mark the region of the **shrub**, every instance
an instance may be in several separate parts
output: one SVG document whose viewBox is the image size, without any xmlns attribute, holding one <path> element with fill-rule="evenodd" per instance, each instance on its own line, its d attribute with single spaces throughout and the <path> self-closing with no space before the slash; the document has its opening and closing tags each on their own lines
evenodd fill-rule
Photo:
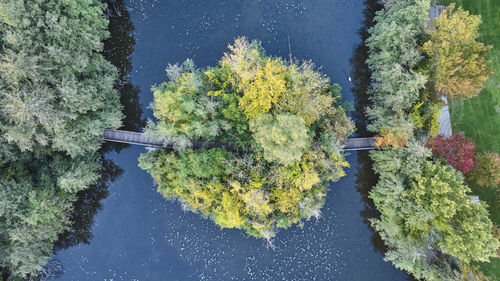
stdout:
<svg viewBox="0 0 500 281">
<path fill-rule="evenodd" d="M 500 157 L 497 153 L 490 152 L 486 153 L 481 153 L 475 158 L 477 165 L 475 166 L 470 174 L 470 178 L 472 178 L 475 182 L 481 186 L 495 187 L 500 185 Z"/>
<path fill-rule="evenodd" d="M 457 133 L 448 138 L 439 135 L 428 140 L 426 146 L 430 148 L 435 156 L 436 157 L 444 160 L 446 164 L 451 166 L 465 174 L 469 173 L 475 165 L 474 156 L 476 145 L 471 139 L 467 138 L 461 133 Z"/>
</svg>

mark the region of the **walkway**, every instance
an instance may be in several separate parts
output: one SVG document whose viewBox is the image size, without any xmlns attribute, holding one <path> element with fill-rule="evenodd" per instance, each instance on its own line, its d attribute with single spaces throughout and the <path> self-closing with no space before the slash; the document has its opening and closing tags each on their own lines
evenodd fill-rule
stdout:
<svg viewBox="0 0 500 281">
<path fill-rule="evenodd" d="M 168 148 L 173 146 L 173 143 L 166 143 L 162 140 L 148 137 L 143 133 L 119 130 L 106 129 L 104 132 L 103 139 L 107 141 L 139 145 L 150 147 L 155 147 L 159 148 L 166 147 Z M 375 149 L 375 140 L 372 138 L 351 138 L 346 141 L 344 150 L 351 151 Z M 192 141 L 192 148 L 198 148 L 205 147 L 209 148 L 220 147 L 224 147 L 230 151 L 236 151 L 238 148 L 227 143 L 217 142 L 209 142 L 198 140 Z"/>
<path fill-rule="evenodd" d="M 444 103 L 444 105 L 441 109 L 438 116 L 438 121 L 440 125 L 440 127 L 439 134 L 445 137 L 450 137 L 452 134 L 452 129 L 450 115 L 449 110 L 448 101 L 446 97 L 442 96 L 441 98 Z M 434 18 L 438 19 L 440 15 L 443 11 L 445 8 L 445 6 L 439 5 L 435 6 L 431 6 L 429 12 L 429 17 L 431 20 Z"/>
</svg>

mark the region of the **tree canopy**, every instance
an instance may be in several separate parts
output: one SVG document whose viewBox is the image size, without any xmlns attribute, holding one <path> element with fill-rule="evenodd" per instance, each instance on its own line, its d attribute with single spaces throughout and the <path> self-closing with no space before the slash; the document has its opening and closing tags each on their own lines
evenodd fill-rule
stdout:
<svg viewBox="0 0 500 281">
<path fill-rule="evenodd" d="M 116 69 L 99 54 L 102 50 L 102 40 L 108 36 L 107 27 L 108 22 L 103 15 L 105 5 L 99 0 L 77 1 L 64 1 L 42 0 L 33 1 L 13 0 L 0 0 L 0 133 L 2 137 L 0 141 L 0 269 L 7 270 L 11 277 L 26 277 L 36 275 L 43 267 L 52 254 L 54 243 L 60 234 L 69 227 L 76 193 L 87 188 L 98 180 L 99 158 L 97 151 L 100 147 L 102 133 L 105 128 L 118 128 L 122 116 L 118 92 L 113 88 L 116 78 Z"/>
<path fill-rule="evenodd" d="M 1 28 L 3 33 L 2 52 L 0 58 L 1 95 L 0 100 L 3 136 L 11 143 L 17 144 L 21 150 L 34 150 L 38 147 L 64 152 L 73 157 L 94 151 L 100 146 L 100 137 L 105 128 L 114 128 L 120 125 L 121 116 L 119 97 L 113 86 L 116 77 L 115 68 L 98 53 L 102 50 L 102 40 L 108 36 L 107 27 L 108 21 L 101 15 L 105 5 L 96 0 L 86 1 L 38 1 L 27 3 L 22 0 L 2 0 L 0 7 Z"/>
<path fill-rule="evenodd" d="M 385 259 L 392 261 L 397 267 L 411 272 L 415 277 L 430 280 L 457 280 L 459 272 L 452 264 L 476 261 L 487 261 L 496 255 L 498 241 L 491 233 L 492 223 L 488 216 L 487 205 L 482 201 L 475 203 L 469 195 L 470 189 L 464 183 L 462 174 L 451 167 L 427 160 L 431 155 L 430 151 L 419 143 L 409 142 L 406 147 L 395 150 L 373 151 L 371 155 L 375 162 L 374 170 L 380 175 L 379 181 L 370 194 L 382 216 L 373 221 L 375 229 L 379 231 L 389 249 Z M 439 253 L 434 260 L 432 253 Z"/>
<path fill-rule="evenodd" d="M 480 153 L 476 158 L 476 164 L 469 176 L 480 186 L 493 187 L 497 187 L 500 183 L 500 157 L 497 153 L 489 152 L 484 153 Z"/>
<path fill-rule="evenodd" d="M 335 180 L 344 175 L 343 168 L 349 165 L 343 158 L 340 144 L 353 130 L 353 125 L 340 104 L 340 86 L 330 84 L 329 79 L 315 70 L 312 62 L 285 61 L 279 58 L 267 57 L 258 41 L 249 42 L 244 38 L 238 38 L 216 67 L 199 70 L 189 59 L 181 65 L 171 65 L 166 69 L 169 81 L 153 88 L 154 98 L 152 105 L 157 122 L 149 124 L 147 133 L 174 141 L 176 153 L 160 150 L 141 155 L 140 166 L 151 174 L 158 185 L 158 190 L 167 198 L 176 198 L 188 209 L 202 214 L 224 228 L 238 228 L 253 236 L 270 239 L 275 235 L 277 228 L 286 228 L 304 219 L 319 217 L 326 193 L 326 187 L 329 180 Z M 232 152 L 222 148 L 192 150 L 189 142 L 195 139 L 220 141 L 238 145 L 242 151 Z"/>
<path fill-rule="evenodd" d="M 484 84 L 492 70 L 484 56 L 492 47 L 476 41 L 479 35 L 478 30 L 481 20 L 481 16 L 477 15 L 469 15 L 469 11 L 464 11 L 461 6 L 455 10 L 455 4 L 451 4 L 441 13 L 439 18 L 432 21 L 430 28 L 426 29 L 426 33 L 429 35 L 430 39 L 423 44 L 423 49 L 427 55 L 431 58 L 432 64 L 430 74 L 431 80 L 435 82 L 435 88 L 438 93 L 452 99 L 461 99 L 473 97 L 479 94 L 484 87 Z"/>
<path fill-rule="evenodd" d="M 372 122 L 367 128 L 378 134 L 377 143 L 381 148 L 370 153 L 374 170 L 380 177 L 370 194 L 381 217 L 372 220 L 372 224 L 379 233 L 387 248 L 385 259 L 392 262 L 396 267 L 408 271 L 417 279 L 434 280 L 463 280 L 461 270 L 471 272 L 476 270 L 466 267 L 471 261 L 485 261 L 494 256 L 499 243 L 491 233 L 492 225 L 485 202 L 476 202 L 467 194 L 471 191 L 464 183 L 463 175 L 457 169 L 468 171 L 474 164 L 472 159 L 475 146 L 459 135 L 448 141 L 439 136 L 428 142 L 432 151 L 422 143 L 421 138 L 435 134 L 438 128 L 437 117 L 440 106 L 433 89 L 425 88 L 434 84 L 435 77 L 425 70 L 431 64 L 421 53 L 420 39 L 425 38 L 430 0 L 381 0 L 384 9 L 378 11 L 375 18 L 376 23 L 369 31 L 371 36 L 367 41 L 369 52 L 368 66 L 372 72 L 372 82 L 369 94 L 373 103 L 366 112 Z M 437 159 L 431 160 L 434 151 Z"/>
<path fill-rule="evenodd" d="M 464 174 L 468 174 L 475 165 L 474 157 L 475 157 L 474 153 L 477 145 L 470 139 L 464 136 L 463 133 L 458 133 L 446 138 L 441 135 L 438 135 L 427 140 L 426 146 L 431 149 L 435 157 L 442 160 L 447 164 L 453 167 Z"/>
</svg>

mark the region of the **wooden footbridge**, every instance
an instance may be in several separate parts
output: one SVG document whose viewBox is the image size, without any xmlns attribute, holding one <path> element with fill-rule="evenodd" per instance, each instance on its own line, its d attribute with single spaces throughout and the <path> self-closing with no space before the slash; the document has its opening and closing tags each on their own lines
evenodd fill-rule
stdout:
<svg viewBox="0 0 500 281">
<path fill-rule="evenodd" d="M 151 138 L 142 133 L 127 131 L 106 129 L 104 132 L 103 139 L 107 141 L 130 144 L 146 146 L 146 147 L 167 148 L 173 147 L 173 144 L 160 139 Z M 347 151 L 368 150 L 376 148 L 374 138 L 349 138 L 344 144 L 344 150 Z M 191 141 L 193 148 L 198 148 L 205 147 L 209 148 L 220 147 L 224 147 L 231 151 L 236 151 L 238 148 L 227 143 L 219 142 L 210 142 L 198 140 Z"/>
</svg>

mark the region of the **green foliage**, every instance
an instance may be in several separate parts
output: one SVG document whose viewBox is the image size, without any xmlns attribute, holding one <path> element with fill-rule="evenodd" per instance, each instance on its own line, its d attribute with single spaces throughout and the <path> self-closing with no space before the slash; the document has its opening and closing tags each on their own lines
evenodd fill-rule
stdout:
<svg viewBox="0 0 500 281">
<path fill-rule="evenodd" d="M 30 154 L 19 152 L 12 148 L 19 158 L 0 168 L 1 175 L 0 180 L 0 266 L 8 269 L 15 276 L 25 277 L 30 274 L 34 274 L 42 268 L 51 255 L 54 244 L 58 237 L 69 225 L 70 212 L 75 195 L 63 191 L 65 186 L 57 187 L 71 177 L 50 166 L 61 165 L 61 159 L 54 161 L 49 157 L 36 157 Z M 75 184 L 81 179 L 75 178 L 72 182 L 71 187 L 80 190 L 87 187 L 91 183 L 85 182 Z M 5 153 L 7 148 L 5 147 L 1 153 Z"/>
<path fill-rule="evenodd" d="M 114 67 L 103 59 L 99 53 L 102 49 L 102 40 L 109 34 L 106 30 L 108 22 L 102 15 L 104 6 L 100 1 L 36 1 L 28 3 L 21 0 L 2 0 L 0 4 L 0 27 L 5 35 L 0 58 L 0 100 L 3 136 L 10 142 L 16 144 L 23 150 L 33 150 L 39 147 L 65 152 L 74 157 L 97 150 L 101 144 L 99 138 L 105 128 L 115 128 L 119 126 L 121 117 L 118 95 L 113 86 L 116 77 Z"/>
<path fill-rule="evenodd" d="M 484 202 L 473 203 L 471 198 L 466 194 L 471 191 L 463 182 L 463 176 L 451 167 L 426 162 L 420 174 L 416 175 L 409 189 L 402 194 L 402 199 L 410 204 L 405 212 L 405 227 L 411 236 L 417 239 L 427 238 L 434 235 L 440 237 L 436 244 L 445 252 L 463 262 L 480 261 L 488 261 L 490 257 L 495 256 L 499 241 L 491 235 L 492 224 L 488 217 L 487 206 Z"/>
<path fill-rule="evenodd" d="M 291 164 L 301 159 L 303 153 L 308 150 L 309 142 L 308 129 L 303 119 L 297 116 L 286 114 L 279 114 L 275 117 L 269 114 L 261 114 L 251 121 L 250 127 L 254 135 L 255 140 L 264 150 L 264 157 L 268 162 L 277 161 L 282 164 L 287 165 Z"/>
<path fill-rule="evenodd" d="M 428 136 L 434 136 L 439 134 L 440 126 L 438 119 L 439 114 L 443 103 L 433 103 L 428 101 L 426 102 L 422 102 L 418 103 L 413 106 L 412 111 L 410 115 L 415 125 L 415 128 L 428 132 Z"/>
<path fill-rule="evenodd" d="M 249 42 L 244 38 L 238 38 L 217 66 L 203 71 L 196 69 L 189 60 L 182 65 L 169 66 L 166 71 L 170 81 L 154 89 L 153 109 L 158 122 L 148 126 L 148 134 L 175 141 L 176 154 L 160 150 L 141 155 L 140 166 L 151 174 L 158 186 L 158 190 L 167 198 L 177 198 L 185 208 L 202 214 L 224 228 L 238 228 L 255 237 L 270 239 L 275 236 L 277 228 L 286 228 L 302 220 L 320 216 L 328 181 L 337 179 L 344 175 L 343 168 L 349 165 L 343 159 L 340 142 L 353 131 L 353 125 L 339 102 L 340 89 L 338 85 L 331 86 L 327 78 L 313 69 L 312 62 L 300 64 L 266 56 L 258 42 Z M 189 150 L 190 141 L 199 139 L 222 142 L 238 146 L 239 150 L 230 152 L 222 148 Z"/>
<path fill-rule="evenodd" d="M 463 7 L 463 9 L 469 11 L 471 15 L 481 15 L 482 24 L 479 27 L 479 36 L 478 40 L 485 45 L 493 45 L 493 49 L 487 54 L 485 59 L 490 60 L 493 71 L 480 94 L 476 97 L 464 100 L 454 100 L 450 101 L 450 112 L 453 131 L 458 132 L 462 131 L 467 136 L 473 139 L 477 146 L 477 150 L 483 152 L 490 152 L 500 153 L 500 87 L 498 87 L 498 81 L 500 81 L 500 60 L 496 59 L 500 57 L 500 36 L 498 36 L 498 24 L 500 21 L 500 6 L 489 0 L 441 0 L 441 4 L 446 4 L 455 3 Z M 479 195 L 480 199 L 488 203 L 490 207 L 490 217 L 495 224 L 500 225 L 500 188 L 485 188 L 478 185 L 474 182 L 470 182 L 470 186 L 475 194 Z M 500 259 L 496 258 L 489 263 L 480 263 L 480 270 L 487 275 L 493 280 L 500 280 Z"/>
<path fill-rule="evenodd" d="M 478 185 L 483 186 L 492 187 L 496 187 L 500 185 L 500 156 L 496 153 L 491 152 L 489 153 L 481 153 L 476 156 L 475 160 L 477 164 L 473 169 L 470 176 Z"/>
<path fill-rule="evenodd" d="M 371 157 L 374 161 L 373 168 L 379 176 L 378 184 L 373 188 L 370 196 L 381 214 L 379 219 L 372 220 L 373 227 L 379 232 L 387 247 L 386 260 L 390 261 L 397 267 L 411 273 L 415 278 L 430 280 L 462 280 L 457 263 L 486 260 L 492 256 L 499 243 L 490 235 L 491 225 L 485 203 L 473 203 L 468 195 L 469 188 L 464 185 L 462 175 L 451 168 L 430 162 L 431 152 L 421 144 L 414 141 L 415 128 L 430 135 L 439 129 L 436 119 L 440 104 L 422 88 L 429 85 L 425 72 L 420 73 L 415 70 L 422 67 L 422 57 L 419 50 L 418 44 L 424 33 L 427 23 L 429 1 L 421 0 L 383 0 L 384 10 L 378 12 L 375 19 L 377 23 L 370 31 L 371 36 L 367 42 L 370 53 L 368 64 L 372 72 L 372 88 L 370 93 L 373 104 L 367 111 L 368 115 L 372 120 L 369 130 L 380 133 L 379 142 L 401 148 L 386 148 L 371 152 Z"/>
<path fill-rule="evenodd" d="M 387 132 L 391 129 L 391 133 L 397 139 L 408 139 L 412 136 L 415 126 L 408 114 L 417 100 L 421 90 L 425 86 L 427 79 L 424 75 L 413 70 L 422 58 L 417 46 L 418 35 L 423 33 L 426 23 L 429 7 L 429 0 L 405 0 L 403 1 L 383 1 L 387 9 L 377 12 L 375 19 L 378 23 L 369 30 L 371 37 L 366 41 L 370 51 L 370 55 L 367 63 L 372 72 L 372 82 L 371 97 L 373 105 L 366 111 L 372 122 L 367 128 L 374 132 Z"/>
<path fill-rule="evenodd" d="M 491 281 L 491 279 L 486 276 L 480 271 L 479 272 L 479 267 L 465 263 L 460 268 L 462 272 L 462 281 L 470 281 L 471 279 L 475 281 Z"/>
<path fill-rule="evenodd" d="M 8 271 L 12 279 L 31 278 L 39 272 L 52 254 L 54 243 L 60 234 L 69 227 L 75 194 L 97 181 L 99 164 L 97 153 L 102 141 L 101 137 L 105 128 L 117 128 L 120 124 L 121 114 L 118 94 L 113 88 L 116 77 L 116 69 L 99 54 L 102 50 L 102 41 L 108 35 L 107 28 L 108 22 L 103 15 L 105 5 L 99 0 L 60 1 L 46 0 L 27 1 L 17 0 L 0 0 L 0 133 L 2 137 L 0 144 L 0 266 Z"/>
<path fill-rule="evenodd" d="M 311 125 L 322 116 L 325 116 L 330 111 L 336 110 L 332 106 L 333 99 L 340 99 L 340 88 L 337 84 L 331 86 L 328 78 L 322 74 L 314 70 L 314 63 L 307 61 L 300 65 L 296 64 L 292 64 L 288 67 L 288 71 L 285 78 L 289 81 L 287 84 L 287 91 L 279 97 L 277 107 L 281 111 L 290 112 L 302 118 L 307 125 Z M 329 91 L 332 91 L 332 96 L 324 94 Z"/>
</svg>

